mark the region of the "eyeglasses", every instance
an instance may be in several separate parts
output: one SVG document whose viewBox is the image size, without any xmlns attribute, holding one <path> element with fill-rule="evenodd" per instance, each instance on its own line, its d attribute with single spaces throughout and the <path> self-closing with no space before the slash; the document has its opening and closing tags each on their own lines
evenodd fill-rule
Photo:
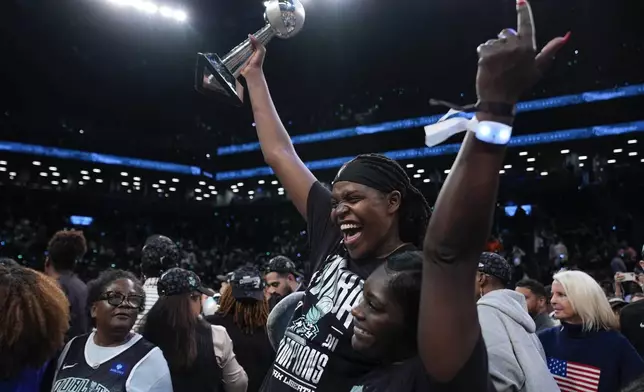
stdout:
<svg viewBox="0 0 644 392">
<path fill-rule="evenodd" d="M 105 300 L 112 306 L 117 307 L 121 305 L 125 300 L 132 307 L 140 309 L 143 309 L 145 300 L 144 296 L 139 295 L 135 294 L 125 295 L 118 292 L 114 292 L 110 291 L 103 294 L 99 297 L 99 300 Z"/>
</svg>

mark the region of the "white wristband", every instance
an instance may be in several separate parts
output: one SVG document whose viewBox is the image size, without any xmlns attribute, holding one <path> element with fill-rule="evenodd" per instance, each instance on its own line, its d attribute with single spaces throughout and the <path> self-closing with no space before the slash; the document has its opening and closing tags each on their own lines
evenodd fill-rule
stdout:
<svg viewBox="0 0 644 392">
<path fill-rule="evenodd" d="M 470 122 L 468 129 L 474 132 L 477 139 L 487 143 L 499 145 L 507 145 L 511 138 L 512 132 L 512 127 L 503 123 L 488 121 L 483 121 L 481 122 Z"/>
</svg>

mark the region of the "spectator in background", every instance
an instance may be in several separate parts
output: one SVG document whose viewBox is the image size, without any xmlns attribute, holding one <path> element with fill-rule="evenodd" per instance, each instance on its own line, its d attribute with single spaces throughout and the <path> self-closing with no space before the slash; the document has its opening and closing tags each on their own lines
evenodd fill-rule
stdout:
<svg viewBox="0 0 644 392">
<path fill-rule="evenodd" d="M 148 312 L 154 305 L 159 297 L 157 291 L 157 284 L 163 272 L 171 268 L 179 266 L 180 260 L 180 255 L 178 247 L 170 238 L 160 235 L 153 235 L 146 240 L 142 250 L 141 261 L 141 274 L 144 281 L 143 288 L 146 295 L 145 308 L 138 316 L 135 324 L 133 330 L 138 332 L 143 322 L 144 318 Z"/>
<path fill-rule="evenodd" d="M 558 236 L 555 235 L 553 239 L 553 244 L 550 246 L 549 257 L 551 261 L 556 268 L 560 268 L 563 265 L 568 261 L 568 250 L 562 239 Z"/>
<path fill-rule="evenodd" d="M 70 326 L 66 338 L 67 341 L 74 337 L 88 333 L 90 330 L 90 324 L 86 309 L 88 291 L 86 284 L 73 273 L 74 268 L 87 252 L 87 245 L 86 240 L 82 231 L 70 230 L 63 230 L 55 233 L 48 243 L 46 260 L 45 261 L 45 273 L 49 276 L 57 280 L 60 286 L 67 297 L 70 305 Z"/>
<path fill-rule="evenodd" d="M 36 271 L 22 267 L 14 263 L 2 263 L 0 267 L 0 308 L 2 312 L 0 319 L 0 391 L 7 392 L 34 392 L 39 390 L 49 361 L 53 358 L 58 350 L 63 347 L 65 335 L 69 324 L 69 304 L 64 294 L 55 281 Z"/>
<path fill-rule="evenodd" d="M 539 332 L 557 325 L 553 319 L 549 316 L 548 307 L 548 295 L 545 286 L 536 280 L 530 279 L 524 279 L 518 282 L 517 282 L 515 290 L 525 296 L 528 312 L 535 322 L 536 332 Z"/>
<path fill-rule="evenodd" d="M 248 375 L 248 392 L 258 392 L 263 380 L 275 357 L 275 353 L 269 342 L 266 330 L 268 315 L 268 302 L 264 294 L 264 284 L 260 272 L 251 266 L 239 269 L 233 273 L 230 279 L 230 288 L 223 293 L 220 300 L 220 307 L 217 313 L 213 316 L 206 318 L 211 324 L 225 327 L 232 340 L 237 355 L 237 359 Z"/>
<path fill-rule="evenodd" d="M 528 313 L 524 295 L 515 291 L 505 289 L 511 280 L 512 268 L 504 258 L 495 253 L 483 252 L 480 257 L 476 281 L 476 288 L 480 298 L 477 303 L 478 316 L 484 341 L 488 352 L 490 375 L 497 392 L 516 391 L 536 392 L 537 391 L 550 392 L 558 390 L 556 384 L 548 370 L 543 349 L 535 332 L 535 323 Z"/>
<path fill-rule="evenodd" d="M 618 273 L 623 273 L 627 272 L 627 269 L 626 264 L 624 259 L 625 257 L 625 249 L 623 248 L 619 248 L 610 263 L 611 268 L 614 274 Z"/>
<path fill-rule="evenodd" d="M 614 392 L 626 386 L 644 373 L 644 362 L 630 343 L 617 331 L 618 325 L 617 320 L 602 289 L 596 281 L 586 273 L 579 271 L 566 271 L 555 274 L 552 286 L 552 304 L 555 310 L 555 317 L 561 321 L 562 327 L 549 329 L 538 333 L 548 360 L 548 366 L 562 390 L 587 389 L 602 392 Z M 576 375 L 581 376 L 585 381 L 581 381 Z"/>
<path fill-rule="evenodd" d="M 644 324 L 644 301 L 640 300 L 644 298 L 644 294 L 640 293 L 635 293 L 639 296 L 633 295 L 631 304 L 624 306 L 619 315 L 621 333 L 624 335 L 635 348 L 641 357 L 644 358 L 644 328 L 642 327 Z"/>
<path fill-rule="evenodd" d="M 270 260 L 266 268 L 266 273 L 264 278 L 267 286 L 266 292 L 269 298 L 271 310 L 283 297 L 300 290 L 301 286 L 296 277 L 300 275 L 296 271 L 295 263 L 285 256 L 277 256 Z"/>
</svg>

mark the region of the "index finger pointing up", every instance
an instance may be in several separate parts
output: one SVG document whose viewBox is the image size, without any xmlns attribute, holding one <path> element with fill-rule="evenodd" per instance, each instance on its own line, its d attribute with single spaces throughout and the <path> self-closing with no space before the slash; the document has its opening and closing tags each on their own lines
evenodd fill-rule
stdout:
<svg viewBox="0 0 644 392">
<path fill-rule="evenodd" d="M 535 34 L 534 21 L 531 8 L 529 3 L 525 0 L 517 0 L 518 33 L 519 37 L 527 44 L 532 45 L 533 49 L 536 50 L 536 39 Z"/>
</svg>

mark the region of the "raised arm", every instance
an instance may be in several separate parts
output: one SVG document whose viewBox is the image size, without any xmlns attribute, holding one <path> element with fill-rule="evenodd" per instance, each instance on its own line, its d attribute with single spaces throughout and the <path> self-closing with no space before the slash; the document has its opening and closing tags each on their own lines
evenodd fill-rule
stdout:
<svg viewBox="0 0 644 392">
<path fill-rule="evenodd" d="M 251 40 L 255 52 L 249 62 L 242 71 L 247 83 L 259 140 L 261 148 L 265 161 L 271 167 L 289 195 L 295 206 L 303 217 L 307 220 L 307 201 L 309 192 L 313 183 L 317 180 L 310 170 L 306 167 L 296 152 L 289 136 L 274 106 L 262 68 L 266 50 L 252 35 Z"/>
<path fill-rule="evenodd" d="M 499 182 L 499 175 L 505 152 L 505 146 L 480 141 L 473 132 L 468 131 L 451 171 L 439 195 L 426 235 L 424 246 L 425 259 L 419 325 L 419 352 L 428 374 L 437 381 L 450 382 L 469 360 L 480 335 L 476 306 L 475 281 L 478 259 L 490 230 Z M 501 104 L 510 107 L 516 104 L 521 94 L 532 86 L 539 78 L 542 70 L 567 39 L 557 38 L 550 42 L 536 58 L 531 10 L 527 2 L 521 0 L 517 5 L 519 32 L 509 29 L 502 30 L 497 40 L 491 40 L 478 48 L 479 64 L 476 84 L 479 102 Z M 502 105 L 475 114 L 479 121 L 490 121 L 511 125 L 513 121 L 512 114 L 498 116 Z"/>
</svg>

